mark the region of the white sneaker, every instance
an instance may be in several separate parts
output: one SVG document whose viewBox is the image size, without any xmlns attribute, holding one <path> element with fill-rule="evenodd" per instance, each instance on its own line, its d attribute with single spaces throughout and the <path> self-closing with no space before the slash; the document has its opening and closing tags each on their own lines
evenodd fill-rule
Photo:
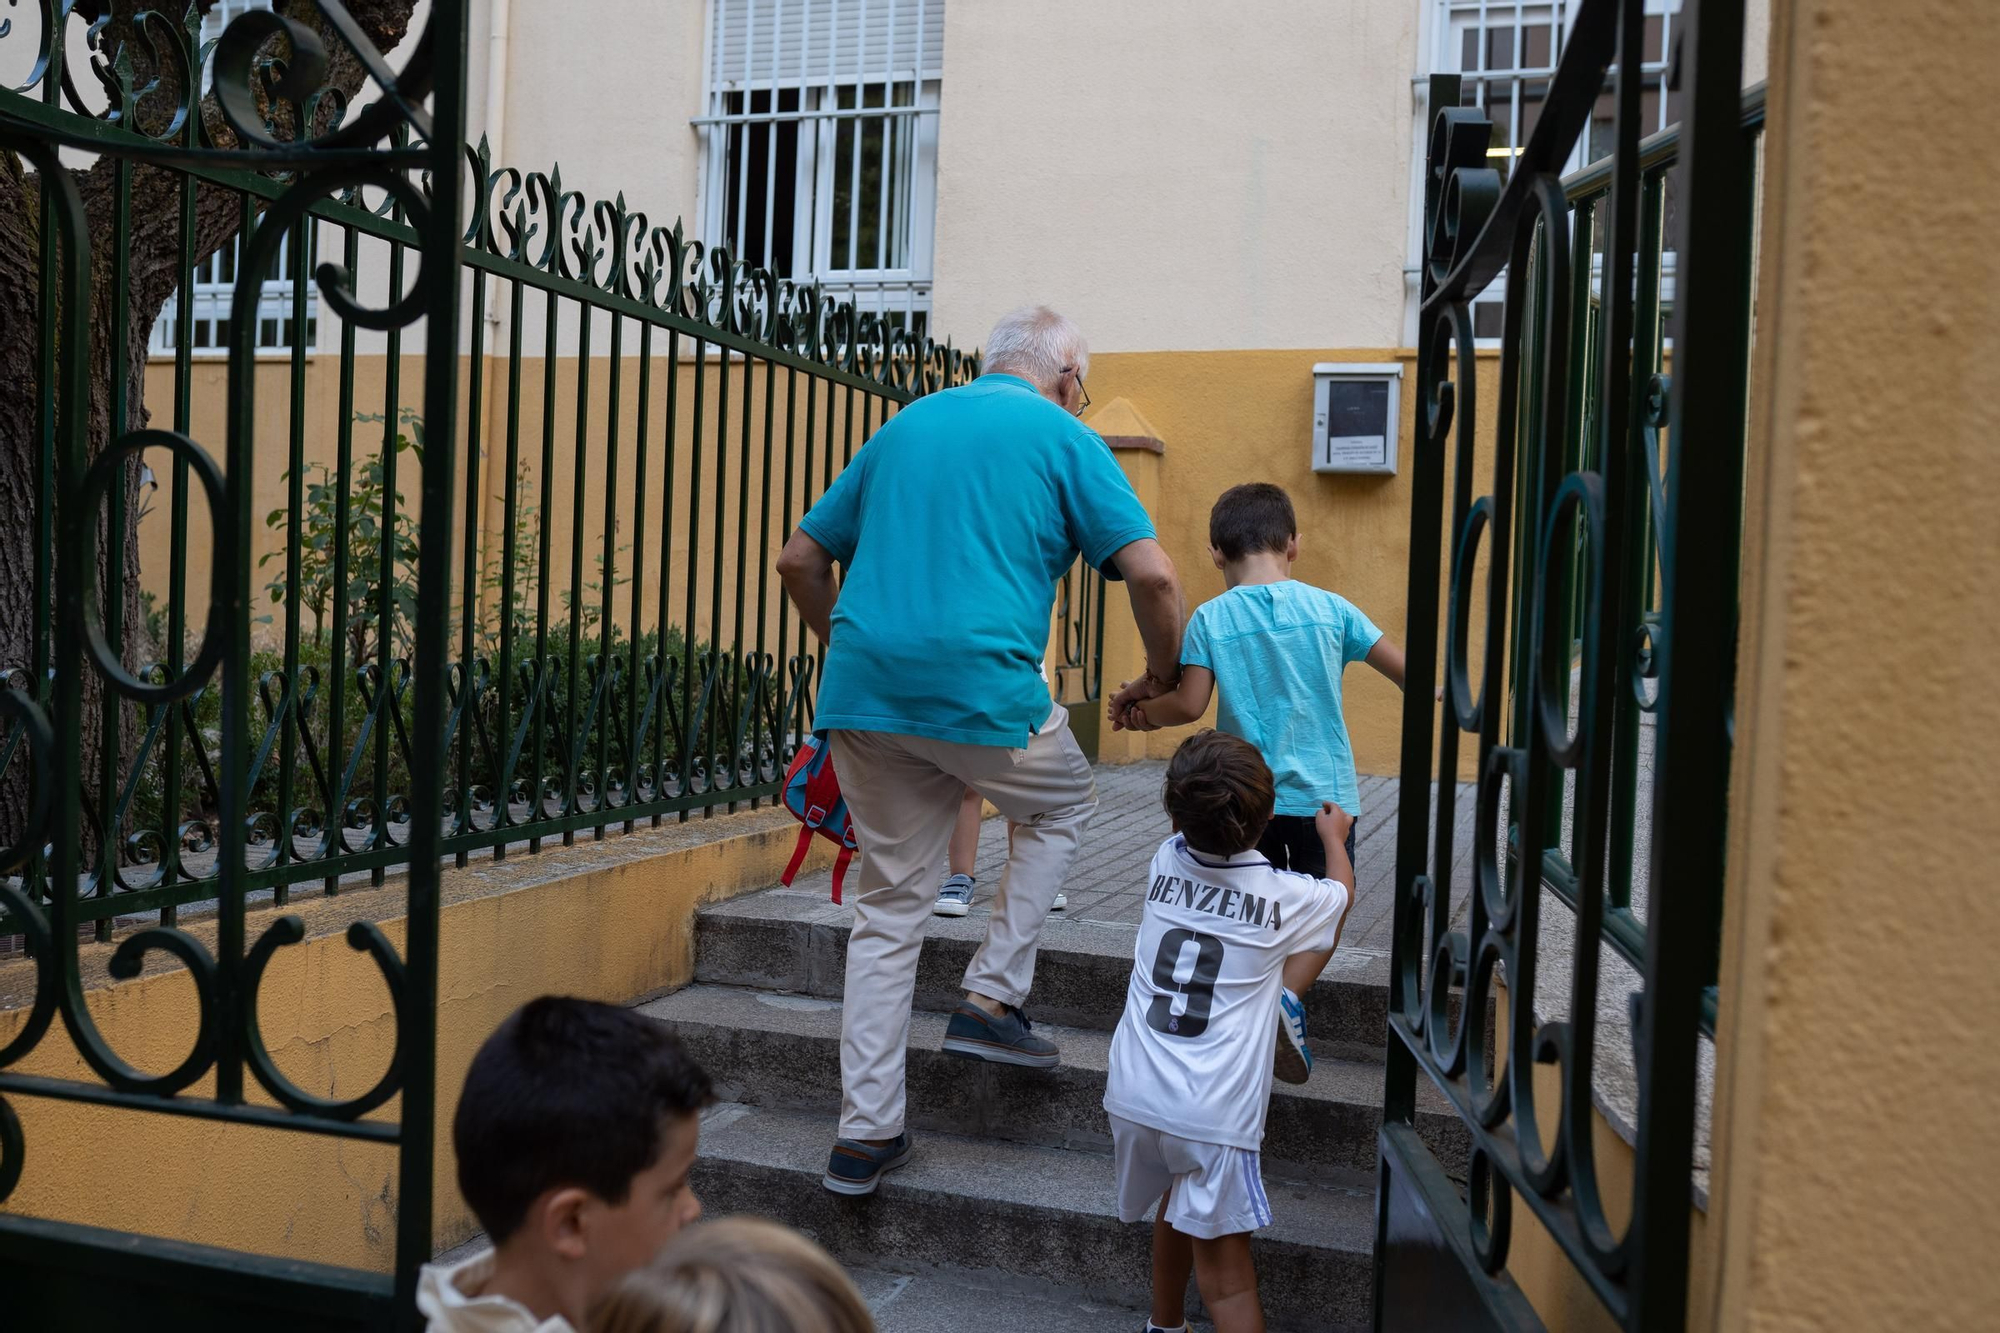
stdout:
<svg viewBox="0 0 2000 1333">
<path fill-rule="evenodd" d="M 1068 904 L 1066 893 L 1059 890 L 1052 902 L 1050 908 L 1050 912 L 1060 912 L 1065 910 Z"/>
</svg>

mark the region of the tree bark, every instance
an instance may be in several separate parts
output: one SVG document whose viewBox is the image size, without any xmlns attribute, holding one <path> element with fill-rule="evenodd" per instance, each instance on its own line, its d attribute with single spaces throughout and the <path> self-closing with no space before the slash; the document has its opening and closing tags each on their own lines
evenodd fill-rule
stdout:
<svg viewBox="0 0 2000 1333">
<path fill-rule="evenodd" d="M 15 372 L 0 376 L 0 674 L 28 673 L 34 652 L 36 527 L 43 499 L 37 492 L 40 414 L 56 368 L 41 365 L 39 332 L 43 289 L 40 179 L 11 153 L 0 149 L 0 364 Z M 143 165 L 131 167 L 129 228 L 121 235 L 115 227 L 119 162 L 108 154 L 72 173 L 84 203 L 88 227 L 91 289 L 86 466 L 113 440 L 112 357 L 124 358 L 127 412 L 115 428 L 118 435 L 147 425 L 152 416 L 144 395 L 150 333 L 178 281 L 182 245 L 180 172 Z M 97 518 L 98 606 L 122 610 L 121 656 L 129 672 L 165 657 L 165 645 L 149 643 L 141 607 L 138 524 L 142 459 L 134 458 L 124 466 L 124 557 L 117 570 L 108 567 L 108 503 Z M 140 125 L 176 101 L 180 72 L 153 62 L 151 42 L 138 34 L 136 16 L 151 0 L 87 0 L 76 7 L 85 19 L 107 18 L 100 49 L 113 56 L 123 47 L 139 88 L 158 78 L 160 87 L 136 106 Z M 58 667 L 83 672 L 83 753 L 50 759 L 58 770 L 77 760 L 87 810 L 98 806 L 105 695 L 100 675 L 81 660 Z M 192 249 L 197 265 L 234 239 L 242 223 L 242 195 L 206 183 L 198 191 Z M 314 0 L 279 0 L 274 9 L 319 31 L 329 56 L 327 85 L 358 101 L 366 71 L 322 17 Z M 404 39 L 415 0 L 347 0 L 346 9 L 380 50 L 389 52 Z M 27 810 L 27 760 L 18 755 L 0 776 L 0 846 L 16 842 Z M 206 143 L 231 148 L 238 141 L 209 94 L 199 106 Z M 140 729 L 135 708 L 123 705 L 117 773 L 121 785 L 133 759 Z M 113 265 L 121 245 L 127 269 L 128 323 L 122 340 L 114 326 Z M 293 131 L 289 109 L 278 107 L 274 116 L 281 138 Z M 90 79 L 79 50 L 69 61 L 79 87 Z M 225 441 L 199 441 L 221 463 Z M 94 856 L 97 838 L 86 819 L 86 857 Z M 205 13 L 217 0 L 194 0 Z"/>
</svg>

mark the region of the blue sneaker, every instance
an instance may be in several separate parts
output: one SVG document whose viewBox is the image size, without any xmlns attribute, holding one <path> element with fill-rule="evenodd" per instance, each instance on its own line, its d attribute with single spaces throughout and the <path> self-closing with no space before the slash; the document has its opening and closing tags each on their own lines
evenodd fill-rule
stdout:
<svg viewBox="0 0 2000 1333">
<path fill-rule="evenodd" d="M 1283 988 L 1279 1000 L 1279 1017 L 1275 1056 L 1275 1075 L 1279 1080 L 1293 1084 L 1303 1084 L 1309 1079 L 1313 1065 L 1313 1056 L 1307 1044 L 1307 1021 L 1306 1012 L 1300 999 L 1287 988 Z"/>
<path fill-rule="evenodd" d="M 975 883 L 973 877 L 965 874 L 952 874 L 942 883 L 934 908 L 934 915 L 949 917 L 964 917 L 969 911 Z"/>
<path fill-rule="evenodd" d="M 864 1196 L 874 1193 L 882 1175 L 907 1163 L 912 1151 L 910 1137 L 906 1131 L 889 1144 L 878 1147 L 843 1138 L 836 1141 L 822 1182 L 828 1191 L 849 1196 Z"/>
<path fill-rule="evenodd" d="M 1002 1016 L 996 1018 L 969 1001 L 960 1004 L 950 1018 L 942 1049 L 945 1053 L 961 1057 L 1034 1068 L 1053 1068 L 1059 1064 L 1059 1050 L 1053 1042 L 1032 1033 L 1032 1025 L 1019 1007 L 1008 1006 Z"/>
</svg>

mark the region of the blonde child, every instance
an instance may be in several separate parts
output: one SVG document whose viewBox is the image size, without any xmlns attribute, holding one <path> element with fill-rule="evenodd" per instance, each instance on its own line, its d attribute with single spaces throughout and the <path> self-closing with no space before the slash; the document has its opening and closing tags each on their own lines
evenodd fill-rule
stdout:
<svg viewBox="0 0 2000 1333">
<path fill-rule="evenodd" d="M 669 1245 L 652 1264 L 627 1276 L 592 1306 L 588 1333 L 874 1333 L 875 1324 L 858 1292 L 837 1263 L 818 1245 L 791 1229 L 756 1217 L 736 1217 L 688 1229 Z"/>
</svg>

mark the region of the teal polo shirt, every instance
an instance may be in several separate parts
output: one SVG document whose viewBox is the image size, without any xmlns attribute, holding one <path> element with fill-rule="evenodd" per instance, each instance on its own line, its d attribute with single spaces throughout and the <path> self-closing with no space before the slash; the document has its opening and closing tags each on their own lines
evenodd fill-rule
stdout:
<svg viewBox="0 0 2000 1333">
<path fill-rule="evenodd" d="M 1022 747 L 1050 715 L 1049 691 L 1042 675 L 1056 584 L 1080 554 L 1109 578 L 1119 577 L 1110 557 L 1129 542 L 1154 537 L 1155 529 L 1103 439 L 1017 376 L 989 373 L 964 386 L 928 395 L 903 408 L 876 431 L 798 526 L 844 567 L 815 713 L 815 729 L 877 731 L 1012 748 Z"/>
</svg>

